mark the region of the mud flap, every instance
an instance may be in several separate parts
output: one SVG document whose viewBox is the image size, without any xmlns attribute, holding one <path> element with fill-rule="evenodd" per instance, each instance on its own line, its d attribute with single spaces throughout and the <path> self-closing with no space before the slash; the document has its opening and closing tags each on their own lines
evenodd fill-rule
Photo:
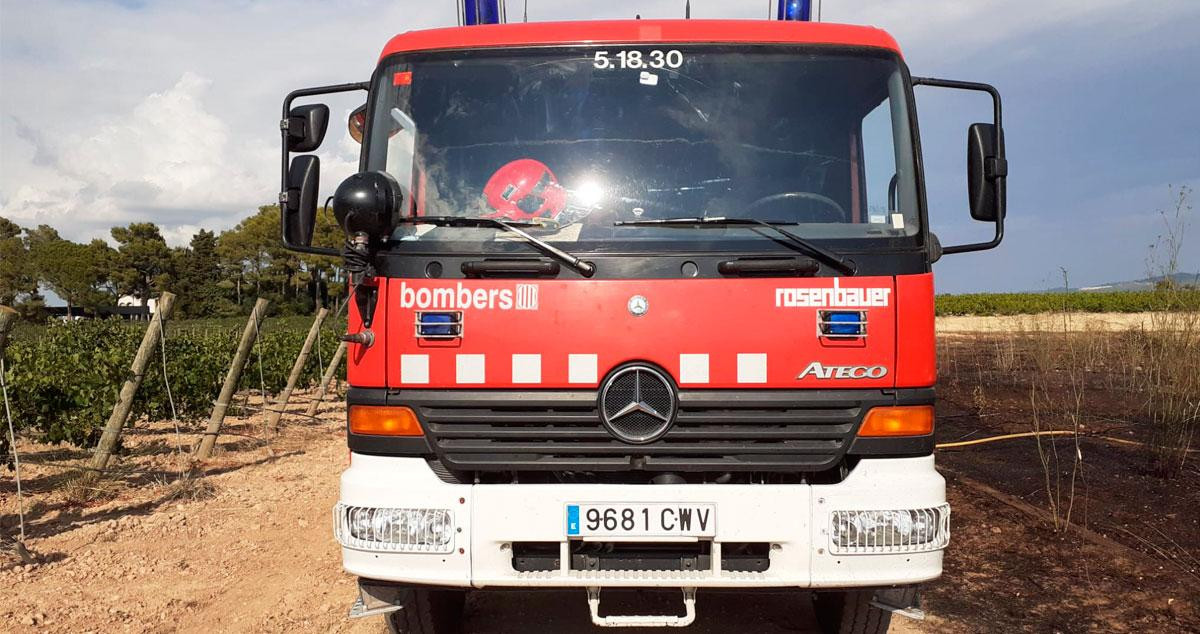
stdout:
<svg viewBox="0 0 1200 634">
<path fill-rule="evenodd" d="M 925 613 L 919 607 L 919 595 L 912 596 L 910 601 L 906 599 L 904 589 L 886 589 L 875 592 L 874 599 L 869 603 L 873 607 L 915 620 L 925 620 Z M 912 605 L 902 605 L 910 602 Z"/>
<path fill-rule="evenodd" d="M 399 599 L 400 588 L 393 585 L 369 583 L 359 579 L 359 595 L 349 611 L 349 618 L 359 618 L 386 614 L 400 610 Z"/>
</svg>

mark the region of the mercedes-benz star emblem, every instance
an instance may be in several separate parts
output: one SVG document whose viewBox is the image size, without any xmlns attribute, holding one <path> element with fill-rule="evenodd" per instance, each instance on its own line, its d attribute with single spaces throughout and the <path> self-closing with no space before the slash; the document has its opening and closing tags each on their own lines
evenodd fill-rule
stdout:
<svg viewBox="0 0 1200 634">
<path fill-rule="evenodd" d="M 677 408 L 675 386 L 662 372 L 650 366 L 638 364 L 621 368 L 606 379 L 601 390 L 599 406 L 602 421 L 611 434 L 622 441 L 634 444 L 646 443 L 657 439 L 667 432 L 674 420 Z"/>
<path fill-rule="evenodd" d="M 644 315 L 648 310 L 648 301 L 643 295 L 634 295 L 629 300 L 627 306 L 630 313 L 635 317 Z"/>
</svg>

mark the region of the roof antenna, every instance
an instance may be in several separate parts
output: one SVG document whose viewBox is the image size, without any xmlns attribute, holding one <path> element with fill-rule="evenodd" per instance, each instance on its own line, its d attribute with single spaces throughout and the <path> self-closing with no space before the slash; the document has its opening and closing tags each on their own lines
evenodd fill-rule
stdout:
<svg viewBox="0 0 1200 634">
<path fill-rule="evenodd" d="M 641 15 L 639 14 L 635 14 L 635 20 L 641 20 Z"/>
<path fill-rule="evenodd" d="M 685 0 L 685 19 L 691 19 L 691 13 L 690 0 Z"/>
<path fill-rule="evenodd" d="M 527 23 L 528 21 L 528 0 L 524 0 L 523 22 Z"/>
</svg>

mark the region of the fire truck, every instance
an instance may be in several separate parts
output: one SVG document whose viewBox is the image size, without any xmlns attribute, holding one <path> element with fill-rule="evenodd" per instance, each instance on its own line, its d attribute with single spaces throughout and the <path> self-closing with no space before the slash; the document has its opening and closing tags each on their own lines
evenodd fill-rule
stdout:
<svg viewBox="0 0 1200 634">
<path fill-rule="evenodd" d="M 884 632 L 894 613 L 920 617 L 917 586 L 941 575 L 951 512 L 934 458 L 934 262 L 944 255 L 995 248 L 1003 236 L 1006 173 L 999 93 L 990 85 L 911 76 L 896 41 L 881 29 L 810 21 L 808 3 L 784 0 L 772 20 L 649 20 L 507 23 L 497 1 L 466 0 L 457 27 L 400 33 L 387 42 L 369 81 L 296 90 L 285 97 L 282 122 L 282 240 L 293 251 L 341 257 L 349 274 L 347 435 L 350 454 L 332 519 L 345 570 L 360 579 L 352 616 L 384 615 L 393 632 L 441 633 L 460 629 L 467 592 L 572 588 L 599 626 L 686 626 L 696 618 L 697 595 L 723 590 L 795 590 L 828 632 Z M 970 217 L 992 225 L 986 242 L 942 246 L 928 222 L 914 88 L 985 92 L 993 102 L 992 120 L 967 129 L 967 189 Z M 318 155 L 331 113 L 315 96 L 364 92 L 366 104 L 349 115 L 348 132 L 362 144 L 359 168 L 320 206 Z M 667 614 L 613 614 L 604 594 L 630 589 L 672 593 L 683 602 Z M 347 240 L 339 249 L 312 245 L 318 209 L 330 209 Z"/>
</svg>

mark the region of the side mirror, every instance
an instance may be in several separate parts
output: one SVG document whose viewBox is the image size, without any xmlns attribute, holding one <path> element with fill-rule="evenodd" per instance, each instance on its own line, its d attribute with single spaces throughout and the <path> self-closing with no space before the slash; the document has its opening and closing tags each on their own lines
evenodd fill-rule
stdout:
<svg viewBox="0 0 1200 634">
<path fill-rule="evenodd" d="M 320 146 L 326 133 L 329 119 L 329 107 L 323 104 L 308 104 L 292 108 L 287 119 L 287 144 L 289 152 L 311 152 Z"/>
<path fill-rule="evenodd" d="M 317 206 L 318 188 L 320 177 L 320 161 L 316 155 L 302 155 L 294 158 L 291 162 L 287 175 L 286 199 L 282 205 L 284 242 L 288 245 L 310 246 L 314 235 Z"/>
<path fill-rule="evenodd" d="M 1004 214 L 1005 178 L 1007 174 L 1007 165 L 1003 148 L 1003 138 L 997 132 L 996 125 L 985 123 L 973 123 L 968 129 L 967 166 L 969 204 L 972 218 L 979 221 L 994 222 Z"/>
<path fill-rule="evenodd" d="M 358 143 L 362 144 L 365 129 L 366 119 L 366 103 L 353 111 L 348 118 L 348 128 L 350 136 Z"/>
<path fill-rule="evenodd" d="M 969 204 L 971 216 L 976 220 L 990 222 L 994 225 L 994 235 L 989 241 L 941 247 L 931 239 L 930 262 L 935 261 L 939 255 L 980 251 L 994 248 L 1000 244 L 1004 235 L 1004 223 L 1006 212 L 1006 186 L 1008 169 L 1004 146 L 1001 97 L 999 93 L 993 86 L 981 83 L 923 77 L 912 77 L 912 85 L 986 93 L 991 97 L 993 108 L 993 123 L 974 123 L 968 127 L 968 154 L 967 159 Z"/>
<path fill-rule="evenodd" d="M 284 247 L 297 252 L 337 257 L 342 255 L 341 249 L 311 246 L 314 237 L 320 172 L 320 163 L 317 157 L 306 154 L 292 158 L 292 154 L 312 152 L 320 146 L 325 136 L 329 120 L 329 107 L 323 104 L 309 104 L 292 107 L 292 103 L 297 99 L 330 94 L 364 91 L 370 89 L 367 81 L 300 89 L 289 92 L 283 101 L 278 126 L 281 138 L 280 179 L 281 236 Z"/>
</svg>

